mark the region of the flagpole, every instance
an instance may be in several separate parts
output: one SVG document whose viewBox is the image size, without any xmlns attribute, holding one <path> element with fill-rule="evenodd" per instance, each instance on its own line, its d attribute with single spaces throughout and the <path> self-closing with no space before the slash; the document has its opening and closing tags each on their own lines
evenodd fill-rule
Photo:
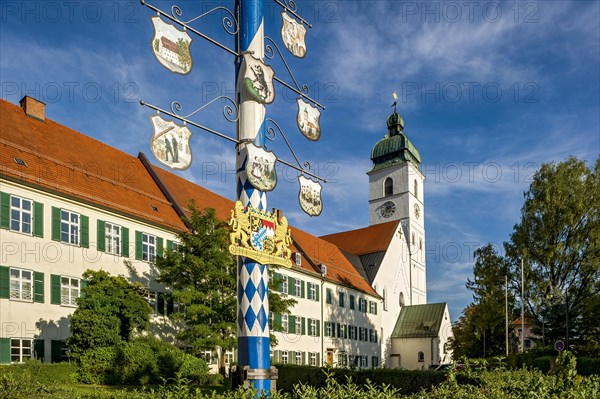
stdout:
<svg viewBox="0 0 600 399">
<path fill-rule="evenodd" d="M 258 390 L 258 395 L 269 393 L 271 387 L 270 374 L 270 339 L 268 321 L 269 310 L 268 295 L 268 271 L 266 266 L 239 255 L 238 260 L 238 365 L 243 370 L 247 366 L 246 376 L 251 385 Z M 240 57 L 236 65 L 236 95 L 239 112 L 239 118 L 237 126 L 237 137 L 239 141 L 236 150 L 236 196 L 243 206 L 266 211 L 267 205 L 267 195 L 253 186 L 248 180 L 245 169 L 247 158 L 246 146 L 250 142 L 262 147 L 266 139 L 265 116 L 265 106 L 250 98 L 243 89 L 242 65 Z M 236 45 L 238 54 L 245 52 L 252 52 L 253 57 L 264 61 L 264 31 L 263 0 L 235 0 L 235 7 L 238 18 L 240 31 Z"/>
</svg>

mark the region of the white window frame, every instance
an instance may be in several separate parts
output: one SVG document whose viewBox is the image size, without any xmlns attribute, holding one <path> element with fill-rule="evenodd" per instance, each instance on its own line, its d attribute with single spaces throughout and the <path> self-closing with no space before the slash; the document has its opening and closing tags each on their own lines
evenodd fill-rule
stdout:
<svg viewBox="0 0 600 399">
<path fill-rule="evenodd" d="M 284 293 L 288 293 L 289 286 L 288 285 L 288 279 L 287 275 L 282 275 L 282 292 Z"/>
<path fill-rule="evenodd" d="M 295 256 L 295 261 L 296 265 L 301 266 L 301 255 L 300 253 L 296 253 Z"/>
<path fill-rule="evenodd" d="M 369 313 L 374 314 L 375 314 L 375 302 L 373 301 L 369 301 Z"/>
<path fill-rule="evenodd" d="M 344 324 L 343 323 L 340 327 L 340 337 L 338 338 L 342 338 L 346 339 L 348 338 L 347 329 L 348 326 Z"/>
<path fill-rule="evenodd" d="M 145 299 L 153 311 L 153 315 L 158 315 L 158 292 L 156 291 L 148 290 L 145 295 Z"/>
<path fill-rule="evenodd" d="M 212 351 L 204 351 L 200 353 L 200 358 L 205 361 L 208 365 L 212 364 Z"/>
<path fill-rule="evenodd" d="M 34 271 L 27 269 L 15 268 L 11 267 L 9 271 L 9 276 L 10 298 L 12 300 L 31 302 L 33 302 L 34 296 Z M 29 274 L 29 278 L 23 276 L 28 273 Z"/>
<path fill-rule="evenodd" d="M 310 366 L 317 366 L 317 353 L 315 352 L 310 352 Z"/>
<path fill-rule="evenodd" d="M 81 290 L 81 279 L 76 277 L 64 276 L 60 275 L 60 285 L 61 305 L 66 306 L 76 306 L 77 304 L 76 300 L 79 298 Z M 76 286 L 72 284 L 76 281 Z"/>
<path fill-rule="evenodd" d="M 308 282 L 308 299 L 316 301 L 316 284 Z"/>
<path fill-rule="evenodd" d="M 287 313 L 283 313 L 281 316 L 281 323 L 283 332 L 288 333 L 289 331 L 289 318 Z"/>
<path fill-rule="evenodd" d="M 295 323 L 295 330 L 298 335 L 302 333 L 302 317 L 300 316 L 296 316 Z"/>
<path fill-rule="evenodd" d="M 156 256 L 156 251 L 157 241 L 156 236 L 146 233 L 142 233 L 142 260 L 149 262 L 153 262 Z"/>
<path fill-rule="evenodd" d="M 297 365 L 301 365 L 303 364 L 302 359 L 302 352 L 298 351 L 296 352 L 295 353 L 295 364 Z"/>
<path fill-rule="evenodd" d="M 309 336 L 317 336 L 317 320 L 315 319 L 309 319 Z"/>
<path fill-rule="evenodd" d="M 362 355 L 360 356 L 361 360 L 361 367 L 363 368 L 367 368 L 368 366 L 368 356 L 366 355 Z"/>
<path fill-rule="evenodd" d="M 359 341 L 366 341 L 366 328 L 360 327 L 359 328 Z"/>
<path fill-rule="evenodd" d="M 349 338 L 353 340 L 356 340 L 357 338 L 356 330 L 356 326 L 350 326 L 352 325 L 348 326 L 349 330 Z"/>
<path fill-rule="evenodd" d="M 338 367 L 347 367 L 348 363 L 348 358 L 347 353 L 343 352 L 339 352 L 338 355 Z"/>
<path fill-rule="evenodd" d="M 367 300 L 363 298 L 359 298 L 359 311 L 366 313 L 367 312 L 366 305 Z"/>
<path fill-rule="evenodd" d="M 33 339 L 27 338 L 10 338 L 11 352 L 11 363 L 22 363 L 26 359 L 31 359 L 33 354 Z"/>
<path fill-rule="evenodd" d="M 282 350 L 281 353 L 281 363 L 284 364 L 288 364 L 289 362 L 289 354 L 287 350 Z"/>
<path fill-rule="evenodd" d="M 10 229 L 11 231 L 25 234 L 32 235 L 33 233 L 34 201 L 19 196 L 11 195 L 10 198 L 10 218 L 9 216 Z M 29 209 L 27 209 L 22 205 L 25 203 L 29 203 Z M 19 204 L 14 206 L 13 200 L 18 200 Z M 17 227 L 13 229 L 13 224 L 15 222 L 17 223 Z M 24 230 L 24 226 L 28 226 L 28 231 Z M 28 222 L 24 220 L 28 218 Z"/>
<path fill-rule="evenodd" d="M 331 322 L 325 322 L 324 335 L 328 337 L 331 337 L 332 335 L 332 327 L 333 323 Z"/>
<path fill-rule="evenodd" d="M 300 297 L 301 297 L 301 280 L 295 278 L 294 285 L 295 296 Z"/>
<path fill-rule="evenodd" d="M 226 351 L 225 352 L 225 364 L 228 365 L 234 363 L 234 358 L 235 354 L 234 351 L 228 350 Z"/>
<path fill-rule="evenodd" d="M 61 227 L 60 231 L 61 237 L 61 242 L 74 245 L 80 245 L 81 237 L 81 216 L 79 213 L 71 211 L 65 209 L 61 209 Z M 67 240 L 64 239 L 63 234 L 67 234 Z M 72 220 L 75 216 L 76 220 Z M 64 231 L 66 226 L 66 233 Z"/>
<path fill-rule="evenodd" d="M 105 222 L 105 246 L 106 252 L 111 254 L 120 255 L 121 253 L 121 235 L 122 227 L 113 223 L 109 222 Z"/>
</svg>

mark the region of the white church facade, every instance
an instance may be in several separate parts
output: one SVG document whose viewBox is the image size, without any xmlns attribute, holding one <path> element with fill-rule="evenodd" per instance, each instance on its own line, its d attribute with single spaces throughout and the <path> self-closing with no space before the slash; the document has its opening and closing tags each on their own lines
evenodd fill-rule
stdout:
<svg viewBox="0 0 600 399">
<path fill-rule="evenodd" d="M 233 202 L 150 163 L 142 153 L 134 157 L 46 118 L 45 104 L 26 96 L 19 107 L 0 99 L 0 250 L 0 363 L 20 362 L 33 356 L 49 363 L 64 360 L 66 338 L 70 337 L 69 320 L 85 282 L 80 275 L 87 269 L 103 269 L 146 285 L 146 297 L 154 311 L 151 327 L 163 336 L 174 335 L 175 328 L 168 318 L 177 307 L 167 300 L 167 289 L 152 278 L 152 259 L 177 243 L 177 233 L 186 229 L 180 218 L 188 216 L 187 203 L 193 198 L 200 208 L 215 208 L 218 218 L 229 219 Z M 373 167 L 369 173 L 370 227 L 318 237 L 292 227 L 292 269 L 278 269 L 283 281 L 278 290 L 298 300 L 289 314 L 270 314 L 270 320 L 285 331 L 274 333 L 279 343 L 272 348 L 272 362 L 318 366 L 329 364 L 339 367 L 408 367 L 409 363 L 395 364 L 399 344 L 392 339 L 402 310 L 414 305 L 425 305 L 427 300 L 423 187 L 424 177 L 419 169 L 420 155 L 404 133 L 402 118 L 395 111 L 388 120 L 388 135 L 374 146 L 371 156 Z M 216 369 L 215 354 L 207 351 L 205 359 Z M 226 357 L 227 364 L 235 361 L 235 352 L 229 351 Z"/>
</svg>

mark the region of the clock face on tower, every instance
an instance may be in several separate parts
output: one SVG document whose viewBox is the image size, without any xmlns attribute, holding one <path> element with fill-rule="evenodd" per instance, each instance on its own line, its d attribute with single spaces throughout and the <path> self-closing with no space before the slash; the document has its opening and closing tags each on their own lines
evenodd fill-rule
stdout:
<svg viewBox="0 0 600 399">
<path fill-rule="evenodd" d="M 391 217 L 395 212 L 396 208 L 395 204 L 391 201 L 387 201 L 381 206 L 380 211 L 382 217 L 387 218 Z"/>
<path fill-rule="evenodd" d="M 415 204 L 414 207 L 414 213 L 416 218 L 419 219 L 420 215 L 420 208 L 418 204 Z"/>
</svg>

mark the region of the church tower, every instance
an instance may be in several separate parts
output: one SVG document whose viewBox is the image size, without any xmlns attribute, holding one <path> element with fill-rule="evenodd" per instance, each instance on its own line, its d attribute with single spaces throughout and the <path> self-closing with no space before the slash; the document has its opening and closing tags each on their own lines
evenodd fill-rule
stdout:
<svg viewBox="0 0 600 399">
<path fill-rule="evenodd" d="M 419 152 L 404 133 L 404 120 L 397 112 L 394 104 L 394 111 L 387 119 L 388 132 L 385 137 L 374 145 L 371 154 L 373 165 L 372 169 L 367 173 L 369 177 L 369 198 L 370 226 L 392 221 L 401 221 L 410 259 L 405 260 L 411 282 L 411 295 L 406 300 L 405 305 L 413 305 L 426 303 L 425 263 L 424 199 L 424 176 L 420 170 L 421 158 Z"/>
</svg>

